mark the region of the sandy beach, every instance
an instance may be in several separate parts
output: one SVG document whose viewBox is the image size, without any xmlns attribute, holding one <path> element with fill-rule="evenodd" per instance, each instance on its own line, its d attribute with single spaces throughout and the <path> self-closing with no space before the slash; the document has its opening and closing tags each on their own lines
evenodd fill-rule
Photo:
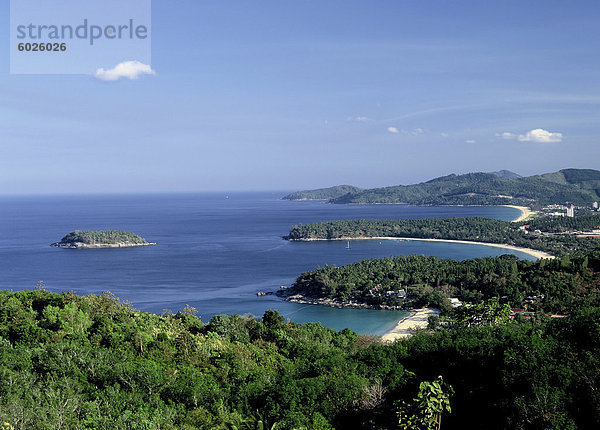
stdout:
<svg viewBox="0 0 600 430">
<path fill-rule="evenodd" d="M 409 315 L 398 322 L 396 326 L 391 330 L 383 335 L 382 338 L 384 342 L 392 342 L 399 339 L 411 336 L 412 332 L 412 329 L 421 328 L 426 328 L 428 323 L 429 316 L 434 315 L 440 315 L 440 310 L 433 308 L 423 308 L 411 310 Z"/>
<path fill-rule="evenodd" d="M 327 239 L 317 239 L 313 238 L 309 239 L 301 239 L 301 241 L 332 241 L 367 240 L 371 239 L 374 240 L 390 240 L 413 241 L 419 241 L 442 242 L 466 244 L 472 244 L 488 246 L 523 252 L 528 254 L 536 258 L 554 259 L 555 257 L 552 255 L 543 251 L 503 244 L 462 240 L 442 239 L 412 238 L 404 237 L 341 237 L 343 238 Z"/>
<path fill-rule="evenodd" d="M 504 207 L 508 207 L 520 210 L 521 212 L 520 216 L 512 221 L 513 222 L 519 222 L 524 221 L 528 219 L 537 213 L 536 211 L 532 211 L 528 208 L 523 206 L 508 205 L 504 205 Z"/>
<path fill-rule="evenodd" d="M 528 248 L 520 247 L 510 245 L 481 242 L 460 240 L 440 239 L 411 238 L 392 237 L 374 237 L 371 239 L 395 240 L 418 241 L 449 242 L 448 243 L 474 244 L 495 247 L 523 252 L 528 254 L 538 259 L 543 258 L 551 259 L 556 258 L 550 254 L 543 251 L 536 250 Z M 342 239 L 345 240 L 351 240 L 349 239 Z"/>
</svg>

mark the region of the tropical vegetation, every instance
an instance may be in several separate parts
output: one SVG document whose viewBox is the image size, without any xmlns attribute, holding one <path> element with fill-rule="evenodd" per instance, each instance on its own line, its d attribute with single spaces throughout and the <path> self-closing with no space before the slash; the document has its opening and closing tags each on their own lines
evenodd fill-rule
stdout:
<svg viewBox="0 0 600 430">
<path fill-rule="evenodd" d="M 309 297 L 334 299 L 338 301 L 350 300 L 375 306 L 382 305 L 399 305 L 410 308 L 431 305 L 446 310 L 450 309 L 449 297 L 453 297 L 469 303 L 477 303 L 496 297 L 515 307 L 527 307 L 530 311 L 564 315 L 586 306 L 600 306 L 600 250 L 588 253 L 576 254 L 551 260 L 545 259 L 534 261 L 522 260 L 510 255 L 472 259 L 462 261 L 426 256 L 402 256 L 367 260 L 339 267 L 327 266 L 301 274 L 290 289 L 285 290 L 286 295 L 302 294 Z M 397 295 L 402 289 L 406 295 Z"/>
<path fill-rule="evenodd" d="M 146 240 L 134 233 L 125 231 L 115 230 L 104 230 L 98 231 L 84 230 L 86 231 L 76 230 L 64 236 L 61 240 L 60 244 L 68 244 L 81 243 L 89 245 L 98 244 L 116 244 L 120 243 L 143 244 L 147 244 Z"/>
<path fill-rule="evenodd" d="M 504 244 L 544 251 L 558 256 L 577 251 L 590 251 L 600 247 L 600 239 L 596 237 L 579 237 L 575 234 L 548 234 L 557 231 L 565 231 L 572 227 L 597 226 L 600 222 L 600 216 L 582 217 L 581 221 L 571 221 L 571 218 L 547 218 L 542 221 L 528 223 L 529 228 L 525 228 L 523 223 L 514 223 L 482 217 L 406 219 L 394 220 L 346 220 L 314 223 L 293 226 L 286 238 L 290 240 L 309 240 L 322 239 L 327 240 L 349 238 L 388 237 L 460 240 Z M 535 227 L 545 230 L 536 232 Z"/>
<path fill-rule="evenodd" d="M 440 428 L 449 429 L 596 429 L 600 424 L 600 307 L 573 307 L 567 319 L 542 318 L 490 321 L 469 325 L 447 324 L 393 344 L 384 344 L 375 336 L 362 336 L 347 330 L 337 332 L 317 324 L 300 325 L 285 320 L 275 311 L 267 311 L 262 319 L 220 315 L 204 325 L 191 307 L 177 313 L 154 314 L 137 311 L 108 293 L 101 296 L 50 293 L 41 287 L 33 291 L 0 291 L 0 423 L 7 429 L 346 429 Z"/>
</svg>

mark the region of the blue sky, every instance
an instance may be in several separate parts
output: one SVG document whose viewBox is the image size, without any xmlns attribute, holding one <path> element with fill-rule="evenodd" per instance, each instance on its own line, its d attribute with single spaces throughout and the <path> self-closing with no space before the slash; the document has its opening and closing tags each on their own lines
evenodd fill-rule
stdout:
<svg viewBox="0 0 600 430">
<path fill-rule="evenodd" d="M 242 1 L 154 0 L 152 4 L 152 75 L 107 82 L 88 75 L 9 75 L 9 31 L 0 33 L 0 45 L 5 47 L 0 73 L 0 194 L 242 190 L 293 190 L 347 183 L 367 187 L 417 182 L 446 174 L 509 169 L 525 175 L 546 172 L 568 167 L 599 168 L 600 152 L 600 4 L 596 1 L 351 1 Z M 1 28 L 9 29 L 8 1 L 0 11 Z M 116 65 L 98 64 L 107 69 Z"/>
</svg>

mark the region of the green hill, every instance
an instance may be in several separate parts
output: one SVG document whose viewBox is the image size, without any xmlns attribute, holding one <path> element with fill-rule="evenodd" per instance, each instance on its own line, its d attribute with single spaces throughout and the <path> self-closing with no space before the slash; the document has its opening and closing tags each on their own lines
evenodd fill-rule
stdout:
<svg viewBox="0 0 600 430">
<path fill-rule="evenodd" d="M 244 429 L 371 430 L 398 429 L 399 412 L 418 418 L 425 410 L 411 400 L 441 374 L 451 389 L 452 412 L 444 414 L 442 429 L 597 429 L 600 424 L 600 341 L 598 280 L 600 257 L 597 253 L 552 261 L 529 262 L 497 257 L 462 262 L 425 257 L 407 257 L 369 261 L 339 268 L 326 267 L 299 277 L 296 286 L 320 294 L 345 295 L 379 286 L 381 290 L 404 288 L 424 302 L 436 303 L 455 293 L 477 305 L 443 317 L 452 322 L 393 344 L 385 344 L 373 336 L 360 336 L 348 330 L 335 331 L 314 323 L 302 325 L 287 321 L 275 311 L 266 311 L 262 319 L 218 314 L 205 325 L 188 305 L 182 312 L 155 314 L 137 311 L 111 294 L 80 296 L 70 293 L 55 294 L 39 288 L 35 291 L 0 291 L 0 429 Z M 534 318 L 509 320 L 506 311 L 482 299 L 504 295 L 517 301 L 540 294 Z M 547 318 L 542 310 L 565 310 L 567 318 Z"/>
<path fill-rule="evenodd" d="M 564 169 L 558 172 L 541 175 L 538 177 L 544 180 L 561 184 L 574 186 L 580 189 L 589 191 L 598 195 L 600 195 L 600 171 L 589 169 Z"/>
<path fill-rule="evenodd" d="M 283 197 L 284 200 L 328 200 L 338 198 L 350 193 L 360 193 L 364 189 L 348 185 L 340 185 L 332 187 L 313 190 L 308 190 L 292 193 Z"/>
<path fill-rule="evenodd" d="M 472 173 L 460 175 L 454 174 L 433 179 L 422 183 L 352 191 L 344 193 L 338 192 L 339 196 L 328 199 L 333 203 L 378 204 L 444 205 L 497 205 L 512 204 L 529 206 L 533 205 L 562 204 L 568 202 L 576 204 L 587 204 L 600 199 L 600 171 L 588 169 L 566 169 L 558 172 L 527 177 L 523 177 L 508 171 L 489 173 Z M 333 190 L 337 187 L 327 189 L 299 192 L 290 195 L 296 200 L 308 199 L 316 193 L 323 196 L 327 195 L 327 190 Z"/>
</svg>

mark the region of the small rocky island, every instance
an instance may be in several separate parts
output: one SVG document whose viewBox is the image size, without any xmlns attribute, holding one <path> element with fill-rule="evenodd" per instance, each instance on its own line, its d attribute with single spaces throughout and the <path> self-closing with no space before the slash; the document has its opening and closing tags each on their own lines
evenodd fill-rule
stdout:
<svg viewBox="0 0 600 430">
<path fill-rule="evenodd" d="M 50 246 L 71 249 L 116 248 L 142 246 L 155 245 L 155 243 L 151 243 L 139 236 L 131 232 L 121 231 L 117 230 L 87 231 L 78 230 L 65 235 L 60 242 L 51 244 Z"/>
</svg>

